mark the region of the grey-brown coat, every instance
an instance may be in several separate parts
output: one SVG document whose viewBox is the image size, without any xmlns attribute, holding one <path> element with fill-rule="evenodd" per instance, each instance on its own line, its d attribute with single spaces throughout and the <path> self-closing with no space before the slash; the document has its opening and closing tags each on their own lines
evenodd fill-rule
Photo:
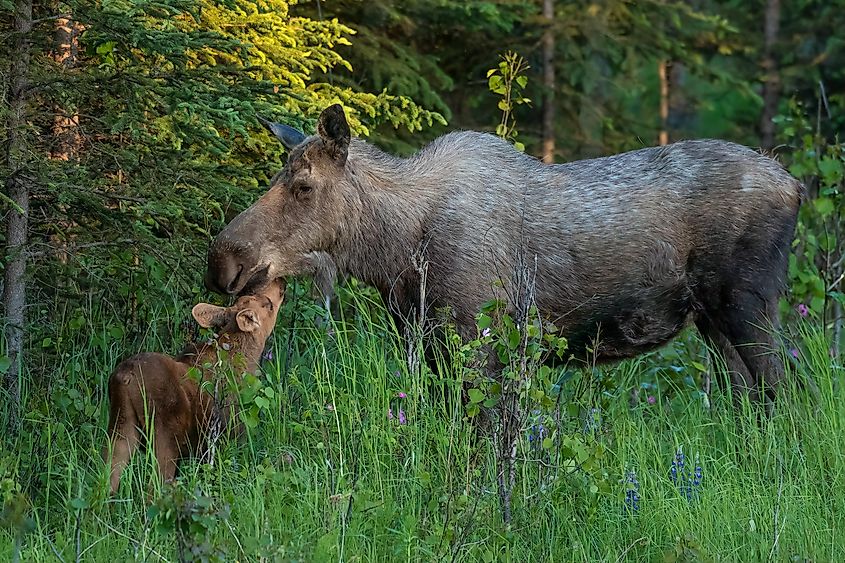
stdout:
<svg viewBox="0 0 845 563">
<path fill-rule="evenodd" d="M 427 302 L 432 308 L 446 304 L 453 310 L 457 326 L 466 337 L 474 333 L 474 317 L 485 302 L 506 293 L 519 254 L 536 260 L 536 300 L 540 311 L 560 327 L 576 357 L 592 346 L 599 361 L 630 357 L 666 343 L 691 320 L 727 358 L 734 384 L 757 394 L 763 381 L 773 388 L 784 372 L 768 328 L 778 325 L 777 301 L 804 188 L 773 159 L 738 144 L 716 140 L 695 140 L 566 164 L 546 165 L 488 134 L 466 131 L 444 135 L 408 159 L 393 157 L 351 135 L 341 107 L 332 105 L 321 114 L 317 135 L 307 137 L 279 123 L 268 125 L 291 150 L 287 166 L 275 176 L 269 190 L 218 234 L 210 249 L 206 283 L 212 289 L 233 294 L 268 277 L 306 272 L 310 252 L 328 253 L 340 271 L 377 287 L 393 310 L 403 315 L 417 308 L 420 280 L 411 258 L 423 247 L 428 261 Z"/>
</svg>

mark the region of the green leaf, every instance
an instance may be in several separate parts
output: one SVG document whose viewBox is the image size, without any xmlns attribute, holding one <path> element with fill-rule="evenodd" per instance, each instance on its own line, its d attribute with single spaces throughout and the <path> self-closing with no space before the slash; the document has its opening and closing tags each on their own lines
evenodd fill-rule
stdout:
<svg viewBox="0 0 845 563">
<path fill-rule="evenodd" d="M 833 185 L 838 183 L 843 177 L 843 162 L 840 158 L 824 157 L 819 162 L 818 167 L 824 183 L 828 185 Z"/>
<path fill-rule="evenodd" d="M 518 329 L 514 328 L 508 334 L 508 345 L 510 349 L 515 350 L 519 345 L 521 339 L 521 335 Z"/>
<path fill-rule="evenodd" d="M 832 199 L 828 197 L 820 197 L 814 201 L 814 206 L 816 210 L 823 218 L 831 214 L 835 209 L 835 205 Z"/>
<path fill-rule="evenodd" d="M 82 510 L 89 507 L 88 503 L 83 499 L 78 497 L 71 500 L 68 504 L 75 510 Z"/>
<path fill-rule="evenodd" d="M 471 403 L 481 403 L 485 398 L 483 393 L 478 389 L 474 388 L 470 389 L 468 393 Z"/>
</svg>

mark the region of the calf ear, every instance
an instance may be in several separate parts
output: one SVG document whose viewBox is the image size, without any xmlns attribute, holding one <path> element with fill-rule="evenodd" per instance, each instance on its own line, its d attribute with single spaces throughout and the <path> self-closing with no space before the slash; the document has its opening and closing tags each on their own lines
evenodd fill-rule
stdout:
<svg viewBox="0 0 845 563">
<path fill-rule="evenodd" d="M 300 131 L 287 125 L 272 122 L 258 115 L 257 118 L 270 132 L 272 132 L 288 151 L 302 142 L 307 137 Z"/>
<path fill-rule="evenodd" d="M 351 132 L 342 106 L 337 103 L 323 110 L 319 117 L 317 131 L 323 142 L 329 155 L 340 164 L 345 163 L 348 153 L 348 149 L 351 139 Z"/>
<path fill-rule="evenodd" d="M 247 333 L 257 330 L 260 326 L 257 314 L 252 309 L 242 309 L 236 316 L 236 321 L 241 331 Z"/>
<path fill-rule="evenodd" d="M 204 328 L 222 328 L 227 322 L 227 309 L 222 307 L 206 303 L 198 303 L 192 310 L 192 315 L 198 324 Z"/>
</svg>

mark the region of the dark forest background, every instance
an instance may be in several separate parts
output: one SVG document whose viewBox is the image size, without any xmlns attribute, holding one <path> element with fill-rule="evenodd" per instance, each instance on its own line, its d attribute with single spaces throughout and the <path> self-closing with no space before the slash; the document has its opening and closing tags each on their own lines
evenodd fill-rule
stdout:
<svg viewBox="0 0 845 563">
<path fill-rule="evenodd" d="M 0 0 L 0 158 L 4 335 L 0 351 L 4 404 L 16 405 L 22 388 L 55 382 L 53 367 L 66 360 L 68 333 L 85 328 L 103 341 L 130 345 L 149 335 L 183 330 L 188 306 L 204 294 L 200 276 L 208 240 L 232 217 L 260 194 L 284 159 L 283 148 L 257 123 L 256 113 L 312 131 L 319 111 L 335 101 L 344 104 L 355 132 L 392 152 L 407 155 L 444 131 L 465 128 L 494 131 L 502 116 L 497 97 L 488 87 L 487 73 L 511 49 L 527 60 L 525 96 L 532 101 L 516 108 L 519 137 L 527 152 L 560 163 L 688 138 L 720 137 L 775 153 L 807 185 L 813 198 L 803 210 L 790 271 L 791 293 L 783 310 L 804 302 L 840 342 L 843 152 L 837 136 L 845 122 L 845 3 L 815 0 L 575 1 L 547 0 L 344 0 L 319 2 L 214 0 Z"/>
</svg>

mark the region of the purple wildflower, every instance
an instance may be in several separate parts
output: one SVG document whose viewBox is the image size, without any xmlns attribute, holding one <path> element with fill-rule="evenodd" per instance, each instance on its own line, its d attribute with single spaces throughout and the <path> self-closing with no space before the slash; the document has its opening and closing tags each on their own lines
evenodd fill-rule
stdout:
<svg viewBox="0 0 845 563">
<path fill-rule="evenodd" d="M 683 480 L 684 467 L 685 463 L 685 457 L 680 446 L 676 453 L 670 469 L 670 477 L 673 484 L 678 485 L 679 480 Z"/>
<path fill-rule="evenodd" d="M 670 469 L 670 478 L 672 482 L 680 491 L 682 495 L 687 501 L 691 501 L 696 497 L 703 478 L 703 471 L 697 454 L 694 467 L 691 473 L 689 466 L 685 466 L 685 457 L 680 446 Z"/>
<path fill-rule="evenodd" d="M 273 359 L 273 353 L 272 348 L 267 348 L 263 355 L 262 354 L 262 359 L 266 361 L 272 361 Z"/>
<path fill-rule="evenodd" d="M 485 328 L 481 333 L 481 335 L 482 337 L 486 337 L 490 335 L 491 334 L 491 330 L 488 326 L 488 328 Z"/>
<path fill-rule="evenodd" d="M 639 509 L 640 498 L 639 491 L 639 484 L 634 470 L 626 472 L 625 487 L 626 492 L 623 509 L 625 513 L 636 513 Z"/>
<path fill-rule="evenodd" d="M 398 415 L 399 425 L 403 425 L 407 424 L 407 421 L 406 416 L 404 410 L 400 409 Z"/>
<path fill-rule="evenodd" d="M 647 402 L 650 404 L 655 404 L 656 402 L 656 398 L 653 396 L 648 396 L 647 398 Z"/>
<path fill-rule="evenodd" d="M 403 392 L 399 392 L 397 396 L 402 399 L 403 399 L 407 397 L 406 393 Z"/>
<path fill-rule="evenodd" d="M 800 358 L 799 357 L 799 351 L 795 348 L 789 350 L 790 354 L 791 355 L 796 359 Z"/>
<path fill-rule="evenodd" d="M 807 317 L 809 313 L 809 309 L 808 308 L 805 304 L 801 303 L 796 308 L 796 309 L 798 313 L 801 317 Z"/>
</svg>

